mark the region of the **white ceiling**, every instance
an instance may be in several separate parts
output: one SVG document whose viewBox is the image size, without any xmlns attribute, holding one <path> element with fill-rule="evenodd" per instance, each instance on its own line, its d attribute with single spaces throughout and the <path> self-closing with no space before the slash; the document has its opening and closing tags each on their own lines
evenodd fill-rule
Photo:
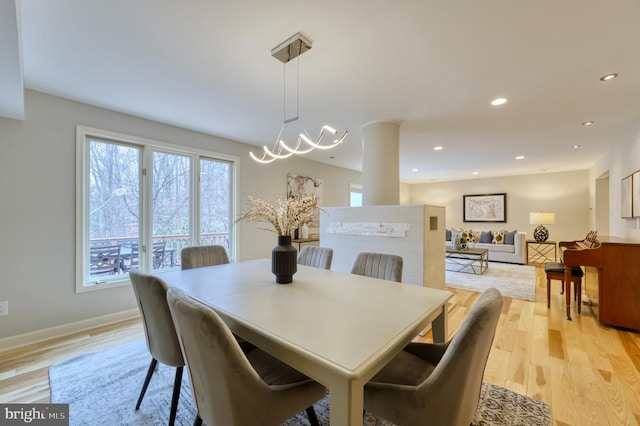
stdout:
<svg viewBox="0 0 640 426">
<path fill-rule="evenodd" d="M 324 123 L 350 132 L 345 142 L 336 149 L 311 154 L 310 158 L 361 171 L 361 127 L 369 122 L 394 120 L 400 123 L 401 181 L 410 182 L 472 178 L 471 171 L 478 171 L 480 177 L 587 169 L 607 150 L 609 144 L 630 133 L 640 120 L 640 2 L 636 0 L 483 0 L 350 0 L 313 2 L 308 0 L 182 0 L 18 0 L 24 87 L 126 113 L 257 145 L 273 145 L 283 119 L 283 64 L 270 56 L 270 49 L 300 30 L 313 41 L 313 48 L 300 57 L 300 120 L 313 136 Z M 510 99 L 506 105 L 491 108 L 489 101 L 500 95 Z M 598 78 L 609 73 L 620 73 L 619 78 L 603 83 Z M 16 61 L 16 56 L 0 52 L 4 60 Z M 590 127 L 580 125 L 589 119 L 596 122 Z M 437 144 L 445 147 L 441 152 L 432 151 Z"/>
</svg>

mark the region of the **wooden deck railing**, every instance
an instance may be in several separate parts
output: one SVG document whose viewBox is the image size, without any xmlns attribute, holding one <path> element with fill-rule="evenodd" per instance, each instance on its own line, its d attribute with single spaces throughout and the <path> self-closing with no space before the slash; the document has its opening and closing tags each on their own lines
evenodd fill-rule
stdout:
<svg viewBox="0 0 640 426">
<path fill-rule="evenodd" d="M 185 234 L 183 235 L 157 235 L 153 237 L 153 242 L 159 242 L 164 241 L 166 244 L 165 249 L 167 252 L 162 268 L 171 267 L 171 263 L 175 266 L 180 266 L 181 262 L 181 252 L 183 248 L 187 246 L 189 240 L 189 236 Z M 229 233 L 209 233 L 201 234 L 200 245 L 223 245 L 228 251 L 229 247 Z M 119 245 L 125 245 L 137 241 L 137 237 L 114 237 L 110 238 L 98 238 L 89 240 L 91 244 Z M 170 261 L 169 256 L 173 256 L 173 262 Z"/>
</svg>

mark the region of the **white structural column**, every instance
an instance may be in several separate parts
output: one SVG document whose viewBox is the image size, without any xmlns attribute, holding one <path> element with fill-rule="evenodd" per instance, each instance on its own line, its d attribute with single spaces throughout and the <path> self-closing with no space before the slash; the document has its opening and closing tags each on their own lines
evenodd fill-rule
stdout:
<svg viewBox="0 0 640 426">
<path fill-rule="evenodd" d="M 363 126 L 362 130 L 363 140 L 363 173 L 362 177 L 363 187 L 363 206 L 388 205 L 398 205 L 400 201 L 399 162 L 399 124 L 394 122 L 373 122 Z"/>
</svg>

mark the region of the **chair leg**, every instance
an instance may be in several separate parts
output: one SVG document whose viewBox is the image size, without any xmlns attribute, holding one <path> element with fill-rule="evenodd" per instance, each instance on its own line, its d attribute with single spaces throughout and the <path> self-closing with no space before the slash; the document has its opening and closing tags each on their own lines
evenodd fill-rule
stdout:
<svg viewBox="0 0 640 426">
<path fill-rule="evenodd" d="M 138 410 L 140 406 L 146 391 L 151 378 L 153 374 L 157 364 L 157 360 L 154 358 L 152 358 L 143 386 L 140 393 L 139 398 L 135 407 L 135 410 Z"/>
<path fill-rule="evenodd" d="M 305 410 L 311 426 L 319 426 L 319 423 L 313 406 L 310 406 Z"/>
<path fill-rule="evenodd" d="M 551 282 L 550 278 L 547 277 L 547 307 L 550 308 L 550 280 Z"/>
<path fill-rule="evenodd" d="M 173 426 L 175 421 L 178 403 L 180 394 L 182 378 L 183 371 L 183 367 L 176 367 L 176 372 L 175 376 L 173 392 L 169 422 L 169 426 Z"/>
<path fill-rule="evenodd" d="M 199 415 L 197 415 L 195 420 L 193 426 L 201 426 L 203 422 Z"/>
<path fill-rule="evenodd" d="M 563 281 L 561 281 L 561 293 L 559 294 L 564 294 L 565 288 L 565 282 Z"/>
</svg>

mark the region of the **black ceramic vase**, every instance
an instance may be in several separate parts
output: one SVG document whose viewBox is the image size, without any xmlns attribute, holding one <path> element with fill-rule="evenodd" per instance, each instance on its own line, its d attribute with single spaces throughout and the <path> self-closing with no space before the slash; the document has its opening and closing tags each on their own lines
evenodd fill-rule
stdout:
<svg viewBox="0 0 640 426">
<path fill-rule="evenodd" d="M 276 277 L 276 282 L 280 284 L 287 284 L 292 282 L 293 276 L 297 271 L 297 250 L 291 243 L 291 236 L 286 236 L 280 235 L 278 238 L 278 245 L 272 249 L 272 272 Z"/>
</svg>

